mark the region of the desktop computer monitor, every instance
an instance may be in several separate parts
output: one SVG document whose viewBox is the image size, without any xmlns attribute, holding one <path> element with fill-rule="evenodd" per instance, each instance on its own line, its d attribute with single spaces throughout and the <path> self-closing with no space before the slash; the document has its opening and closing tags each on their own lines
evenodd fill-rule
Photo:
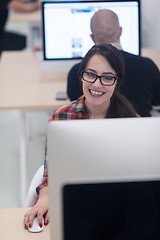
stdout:
<svg viewBox="0 0 160 240">
<path fill-rule="evenodd" d="M 48 153 L 49 175 L 49 202 L 51 239 L 62 240 L 84 239 L 85 240 L 96 239 L 134 239 L 138 240 L 147 239 L 159 239 L 160 235 L 160 151 L 159 142 L 160 144 L 160 118 L 156 117 L 154 118 L 135 118 L 113 119 L 55 121 L 49 123 L 48 132 Z M 119 226 L 127 227 L 128 233 L 124 229 Z M 116 233 L 118 235 L 111 235 Z"/>
<path fill-rule="evenodd" d="M 42 17 L 43 39 L 43 46 L 44 60 L 71 60 L 79 59 L 83 58 L 86 53 L 94 44 L 90 37 L 90 20 L 94 13 L 100 9 L 109 9 L 114 11 L 118 15 L 120 23 L 123 29 L 123 33 L 121 37 L 121 43 L 124 50 L 134 54 L 140 54 L 140 0 L 130 0 L 126 1 L 122 0 L 105 0 L 93 0 L 89 1 L 58 1 L 42 2 Z"/>
</svg>

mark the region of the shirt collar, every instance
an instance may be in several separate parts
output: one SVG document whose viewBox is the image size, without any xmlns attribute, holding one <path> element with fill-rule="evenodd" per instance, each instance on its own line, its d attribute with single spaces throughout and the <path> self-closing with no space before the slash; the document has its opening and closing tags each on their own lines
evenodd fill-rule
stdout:
<svg viewBox="0 0 160 240">
<path fill-rule="evenodd" d="M 75 101 L 73 102 L 75 103 L 74 112 L 82 112 L 87 113 L 87 108 L 85 104 L 85 96 L 83 95 L 80 97 Z"/>
<path fill-rule="evenodd" d="M 119 50 L 123 50 L 121 45 L 120 42 L 117 42 L 113 43 L 109 43 L 118 49 Z"/>
</svg>

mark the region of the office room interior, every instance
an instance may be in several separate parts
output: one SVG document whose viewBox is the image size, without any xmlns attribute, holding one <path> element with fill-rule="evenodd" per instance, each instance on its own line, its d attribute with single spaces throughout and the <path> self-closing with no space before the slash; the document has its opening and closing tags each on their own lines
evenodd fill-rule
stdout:
<svg viewBox="0 0 160 240">
<path fill-rule="evenodd" d="M 21 131 L 20 122 L 21 114 L 19 110 L 13 109 L 12 110 L 8 109 L 2 110 L 1 108 L 0 115 L 0 153 L 1 157 L 0 180 L 0 187 L 1 191 L 0 198 L 0 208 L 13 208 L 22 206 L 20 192 L 20 149 L 20 145 Z M 34 174 L 39 167 L 43 164 L 44 156 L 44 150 L 48 120 L 51 110 L 42 110 L 40 109 L 35 111 L 33 110 L 28 111 L 27 116 L 29 122 L 28 133 L 27 156 L 27 166 L 26 173 L 27 179 L 26 186 L 26 190 L 28 190 L 29 185 Z M 159 27 L 160 17 L 159 13 L 160 5 L 160 0 L 141 0 L 141 29 L 142 33 L 141 38 L 141 48 L 154 48 L 159 49 L 160 54 L 160 32 Z M 24 34 L 28 34 L 27 26 L 26 23 L 8 22 L 6 28 L 10 30 L 15 30 L 19 32 Z M 37 38 L 35 44 L 39 44 L 42 40 Z M 160 62 L 160 55 L 159 60 Z M 0 62 L 1 65 L 1 59 Z"/>
</svg>

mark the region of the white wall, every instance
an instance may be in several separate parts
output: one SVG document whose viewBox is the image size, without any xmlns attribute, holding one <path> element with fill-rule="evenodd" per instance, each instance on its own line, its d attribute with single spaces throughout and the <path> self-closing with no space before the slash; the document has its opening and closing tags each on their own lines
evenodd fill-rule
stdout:
<svg viewBox="0 0 160 240">
<path fill-rule="evenodd" d="M 142 25 L 141 23 L 142 29 L 142 47 L 155 47 L 160 48 L 160 12 L 159 14 L 160 8 L 160 1 L 158 0 L 141 0 L 141 7 L 142 19 L 141 17 Z"/>
</svg>

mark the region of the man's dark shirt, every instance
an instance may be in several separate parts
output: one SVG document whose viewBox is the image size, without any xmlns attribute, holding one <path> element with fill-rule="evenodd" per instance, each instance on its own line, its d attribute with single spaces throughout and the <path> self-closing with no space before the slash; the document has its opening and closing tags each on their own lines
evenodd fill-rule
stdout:
<svg viewBox="0 0 160 240">
<path fill-rule="evenodd" d="M 152 110 L 152 106 L 160 105 L 160 73 L 158 68 L 155 64 L 151 59 L 139 56 L 134 55 L 123 51 L 121 51 L 123 55 L 125 63 L 125 75 L 124 82 L 120 89 L 121 93 L 131 102 L 137 112 L 140 116 L 145 117 L 150 116 L 150 111 Z M 74 65 L 70 71 L 68 75 L 67 93 L 70 100 L 74 100 L 78 98 L 78 97 L 82 95 L 82 86 L 78 76 L 78 72 L 80 64 L 80 63 Z"/>
</svg>

